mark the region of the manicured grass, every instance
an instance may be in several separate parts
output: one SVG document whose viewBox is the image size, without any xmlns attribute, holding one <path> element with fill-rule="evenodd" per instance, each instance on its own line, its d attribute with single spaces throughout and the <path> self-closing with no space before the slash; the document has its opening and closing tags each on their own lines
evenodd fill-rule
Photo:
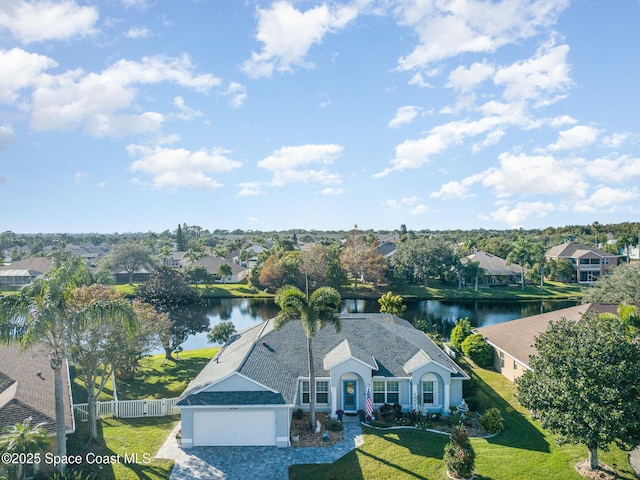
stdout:
<svg viewBox="0 0 640 480">
<path fill-rule="evenodd" d="M 68 451 L 70 455 L 91 453 L 97 458 L 120 455 L 119 461 L 113 464 L 101 465 L 83 463 L 82 468 L 85 472 L 93 471 L 99 480 L 132 480 L 136 479 L 155 480 L 167 480 L 171 473 L 174 462 L 169 460 L 154 460 L 155 455 L 179 420 L 175 417 L 148 417 L 136 419 L 116 419 L 112 418 L 102 419 L 98 424 L 100 443 L 87 444 L 87 423 L 79 422 L 75 433 L 68 438 Z M 137 457 L 133 462 L 125 463 L 124 458 L 125 454 L 131 460 L 135 453 Z"/>
<path fill-rule="evenodd" d="M 501 410 L 505 423 L 505 431 L 489 439 L 472 439 L 472 444 L 476 452 L 476 478 L 488 480 L 525 480 L 536 479 L 577 480 L 583 478 L 573 469 L 576 462 L 587 458 L 586 446 L 558 446 L 554 437 L 545 433 L 537 422 L 532 421 L 529 415 L 517 402 L 514 397 L 515 387 L 509 380 L 495 372 L 474 367 L 473 372 L 479 382 L 478 397 L 480 411 L 495 405 Z M 346 478 L 373 480 L 392 479 L 445 479 L 443 456 L 444 447 L 449 437 L 433 433 L 414 430 L 398 430 L 384 431 L 365 428 L 365 444 L 330 465 L 300 465 L 290 467 L 290 479 L 323 480 Z M 609 452 L 600 452 L 600 460 L 614 468 L 621 479 L 631 480 L 636 478 L 628 462 L 628 453 L 613 446 Z"/>
<path fill-rule="evenodd" d="M 138 371 L 133 379 L 116 379 L 117 393 L 119 400 L 133 400 L 149 398 L 161 399 L 177 397 L 183 392 L 187 385 L 202 369 L 217 352 L 219 347 L 185 351 L 177 355 L 175 361 L 166 360 L 164 354 L 150 356 L 142 359 Z M 75 404 L 86 402 L 86 394 L 82 377 L 77 373 L 73 379 L 72 387 Z M 109 379 L 99 400 L 104 401 L 113 400 L 113 386 Z"/>
<path fill-rule="evenodd" d="M 198 290 L 203 298 L 269 298 L 274 296 L 262 290 L 256 289 L 244 283 L 237 283 L 220 284 L 218 283 L 212 284 L 190 285 Z M 114 285 L 114 289 L 118 292 L 123 294 L 128 297 L 134 297 L 138 284 L 131 285 L 125 284 L 123 285 Z"/>
</svg>

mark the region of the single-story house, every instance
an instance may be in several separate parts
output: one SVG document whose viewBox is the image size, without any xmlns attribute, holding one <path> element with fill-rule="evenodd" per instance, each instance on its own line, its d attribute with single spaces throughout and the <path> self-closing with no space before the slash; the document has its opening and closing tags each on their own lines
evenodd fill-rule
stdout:
<svg viewBox="0 0 640 480">
<path fill-rule="evenodd" d="M 475 333 L 483 334 L 484 339 L 494 348 L 494 368 L 512 381 L 523 374 L 525 370 L 531 370 L 529 362 L 531 356 L 536 354 L 535 339 L 548 328 L 549 322 L 564 318 L 571 321 L 579 321 L 584 315 L 598 313 L 617 313 L 618 304 L 610 304 L 600 303 L 596 304 L 588 303 L 541 314 L 474 329 Z"/>
<path fill-rule="evenodd" d="M 228 265 L 231 269 L 232 274 L 228 276 L 224 279 L 224 282 L 229 283 L 237 283 L 245 280 L 250 270 L 232 261 L 226 260 L 227 259 L 211 256 L 206 256 L 188 264 L 191 265 L 200 265 L 206 268 L 208 274 L 215 276 L 218 276 L 220 268 L 223 264 Z"/>
<path fill-rule="evenodd" d="M 24 421 L 28 418 L 32 418 L 32 426 L 45 421 L 44 427 L 50 435 L 51 442 L 48 451 L 57 453 L 54 384 L 54 376 L 50 364 L 49 349 L 42 344 L 22 351 L 18 343 L 0 344 L 0 431 L 7 427 Z M 65 423 L 67 434 L 73 433 L 75 429 L 68 365 L 65 360 L 62 370 L 65 411 Z M 41 467 L 36 465 L 34 470 L 26 473 L 34 473 Z M 41 464 L 42 470 L 47 470 L 47 465 Z"/>
<path fill-rule="evenodd" d="M 306 335 L 300 322 L 289 322 L 280 331 L 275 331 L 273 320 L 266 320 L 233 336 L 188 386 L 177 403 L 181 410 L 182 445 L 186 449 L 193 446 L 260 445 L 288 446 L 292 412 L 297 409 L 309 409 L 309 384 Z M 388 314 L 344 314 L 340 316 L 342 326 L 339 333 L 330 325 L 319 331 L 313 339 L 317 410 L 327 412 L 334 417 L 338 409 L 351 414 L 365 409 L 366 393 L 370 389 L 374 408 L 398 402 L 403 409 L 448 414 L 451 406 L 462 402 L 462 383 L 469 378 L 461 368 L 422 332 L 416 329 L 407 321 Z"/>
<path fill-rule="evenodd" d="M 521 279 L 521 269 L 519 265 L 515 264 L 507 264 L 505 259 L 483 251 L 478 251 L 461 259 L 462 264 L 470 262 L 477 262 L 483 270 L 483 277 L 486 283 L 490 284 L 509 283 L 519 283 Z"/>
<path fill-rule="evenodd" d="M 576 275 L 575 279 L 578 283 L 585 284 L 592 284 L 596 282 L 600 276 L 605 275 L 618 264 L 618 259 L 617 255 L 611 254 L 597 248 L 574 242 L 566 242 L 566 243 L 552 247 L 545 254 L 547 260 L 553 260 L 564 259 L 570 262 L 576 271 Z"/>
<path fill-rule="evenodd" d="M 33 257 L 24 259 L 5 266 L 0 267 L 0 286 L 13 287 L 20 287 L 31 284 L 35 279 L 40 277 L 47 273 L 51 270 L 53 263 L 51 259 L 47 257 Z"/>
</svg>

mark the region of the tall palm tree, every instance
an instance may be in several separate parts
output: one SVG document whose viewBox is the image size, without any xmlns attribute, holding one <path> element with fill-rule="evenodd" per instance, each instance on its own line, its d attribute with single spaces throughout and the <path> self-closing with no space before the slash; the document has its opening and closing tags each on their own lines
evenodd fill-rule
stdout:
<svg viewBox="0 0 640 480">
<path fill-rule="evenodd" d="M 506 258 L 506 263 L 509 265 L 516 263 L 520 265 L 521 269 L 521 288 L 524 292 L 525 281 L 524 283 L 524 272 L 525 266 L 530 262 L 532 255 L 532 247 L 530 241 L 523 237 L 519 237 L 513 244 Z"/>
<path fill-rule="evenodd" d="M 45 422 L 40 423 L 35 425 L 31 425 L 32 418 L 30 417 L 24 421 L 5 428 L 0 436 L 0 453 L 19 454 L 35 454 L 45 449 L 49 444 L 50 439 L 48 433 L 45 428 Z M 17 467 L 16 478 L 25 479 L 27 472 L 21 462 Z"/>
<path fill-rule="evenodd" d="M 72 257 L 65 259 L 59 258 L 55 260 L 54 267 L 49 273 L 26 288 L 19 294 L 0 298 L 0 342 L 5 343 L 19 341 L 24 348 L 40 343 L 46 344 L 50 350 L 50 364 L 54 375 L 55 409 L 57 452 L 63 459 L 66 455 L 66 437 L 64 395 L 62 368 L 66 357 L 65 344 L 70 322 L 68 304 L 71 292 L 76 287 L 90 283 L 90 276 L 83 259 L 79 257 Z M 62 471 L 66 468 L 62 462 L 58 468 Z"/>
<path fill-rule="evenodd" d="M 291 321 L 300 321 L 307 337 L 307 346 L 309 377 L 310 428 L 315 425 L 315 376 L 313 358 L 312 340 L 316 333 L 327 325 L 333 325 L 337 333 L 341 329 L 341 324 L 338 315 L 341 299 L 339 292 L 331 287 L 322 287 L 315 291 L 309 298 L 299 289 L 293 286 L 284 286 L 276 292 L 275 302 L 281 309 L 274 319 L 274 326 L 277 331 Z"/>
</svg>

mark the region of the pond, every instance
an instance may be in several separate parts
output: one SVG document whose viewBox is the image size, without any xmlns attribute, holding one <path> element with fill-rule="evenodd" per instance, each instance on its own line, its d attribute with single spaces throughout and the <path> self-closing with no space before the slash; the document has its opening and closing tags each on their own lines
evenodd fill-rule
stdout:
<svg viewBox="0 0 640 480">
<path fill-rule="evenodd" d="M 432 323 L 440 334 L 448 338 L 452 328 L 458 319 L 468 317 L 472 324 L 479 327 L 501 323 L 506 321 L 574 306 L 577 302 L 567 301 L 503 302 L 493 301 L 460 302 L 432 300 L 406 301 L 408 307 L 403 317 L 411 322 L 422 319 Z M 230 298 L 228 299 L 213 299 L 209 301 L 208 314 L 211 326 L 226 320 L 232 321 L 237 331 L 250 327 L 261 321 L 272 318 L 278 313 L 279 309 L 271 299 L 246 299 Z M 378 300 L 362 300 L 344 299 L 342 313 L 379 313 Z M 213 346 L 207 340 L 206 332 L 191 336 L 182 346 L 184 350 L 198 349 Z"/>
</svg>

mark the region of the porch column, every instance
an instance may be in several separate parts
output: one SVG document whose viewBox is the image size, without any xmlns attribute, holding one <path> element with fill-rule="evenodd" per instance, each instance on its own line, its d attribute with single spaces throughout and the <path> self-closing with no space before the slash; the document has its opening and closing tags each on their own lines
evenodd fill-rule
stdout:
<svg viewBox="0 0 640 480">
<path fill-rule="evenodd" d="M 412 385 L 412 399 L 413 409 L 417 411 L 421 411 L 421 406 L 419 402 L 418 388 L 418 384 L 414 383 Z"/>
<path fill-rule="evenodd" d="M 330 405 L 331 409 L 330 416 L 333 420 L 337 418 L 336 410 L 337 412 L 337 389 L 335 386 L 331 386 L 331 390 Z"/>
<path fill-rule="evenodd" d="M 450 383 L 445 383 L 444 388 L 444 412 L 442 412 L 446 415 L 449 415 L 450 411 Z"/>
</svg>

